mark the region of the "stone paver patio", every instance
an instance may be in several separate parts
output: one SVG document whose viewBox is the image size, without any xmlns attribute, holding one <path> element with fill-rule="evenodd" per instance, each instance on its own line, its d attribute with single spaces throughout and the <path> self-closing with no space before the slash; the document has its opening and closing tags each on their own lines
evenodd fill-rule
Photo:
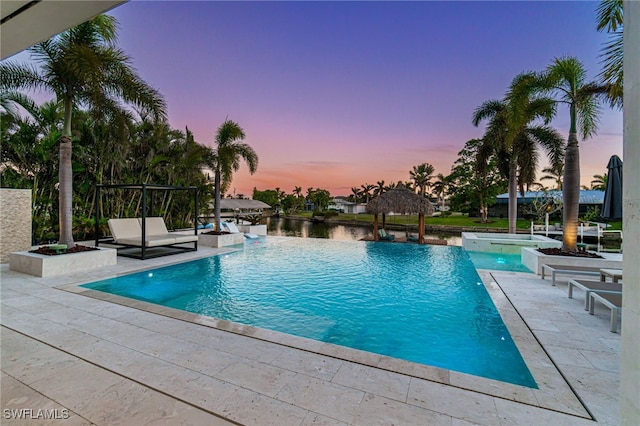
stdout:
<svg viewBox="0 0 640 426">
<path fill-rule="evenodd" d="M 609 332 L 609 311 L 599 305 L 593 317 L 584 310 L 583 294 L 576 291 L 575 300 L 567 298 L 566 281 L 554 287 L 534 274 L 479 271 L 540 388 L 536 390 L 412 363 L 283 334 L 227 322 L 78 288 L 79 284 L 129 272 L 221 253 L 226 250 L 205 248 L 197 252 L 144 261 L 119 258 L 117 266 L 102 268 L 93 272 L 48 278 L 38 278 L 10 271 L 4 264 L 1 271 L 0 306 L 1 386 L 2 424 L 140 424 L 356 425 L 577 424 L 619 424 L 618 400 L 620 335 Z M 58 419 L 14 419 L 19 415 L 32 417 L 57 415 Z"/>
</svg>

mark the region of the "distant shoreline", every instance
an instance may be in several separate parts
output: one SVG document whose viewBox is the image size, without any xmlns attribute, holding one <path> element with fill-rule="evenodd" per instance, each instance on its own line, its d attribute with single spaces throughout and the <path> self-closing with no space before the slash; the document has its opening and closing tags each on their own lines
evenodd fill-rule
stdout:
<svg viewBox="0 0 640 426">
<path fill-rule="evenodd" d="M 440 233 L 454 235 L 459 235 L 463 232 L 475 232 L 498 233 L 508 233 L 508 230 L 503 228 L 495 228 L 487 226 L 479 226 L 475 227 L 442 225 L 433 225 L 425 224 L 425 233 Z M 342 220 L 338 218 L 330 218 L 322 221 L 322 223 L 349 226 L 353 226 L 369 228 L 374 225 L 370 222 L 366 221 L 348 220 Z M 386 228 L 390 230 L 395 230 L 399 231 L 406 230 L 410 232 L 418 232 L 418 224 L 408 224 L 386 223 Z M 295 216 L 279 216 L 284 219 L 297 220 L 309 222 L 315 222 L 310 218 Z M 529 229 L 518 229 L 516 233 L 525 234 L 530 233 Z"/>
</svg>

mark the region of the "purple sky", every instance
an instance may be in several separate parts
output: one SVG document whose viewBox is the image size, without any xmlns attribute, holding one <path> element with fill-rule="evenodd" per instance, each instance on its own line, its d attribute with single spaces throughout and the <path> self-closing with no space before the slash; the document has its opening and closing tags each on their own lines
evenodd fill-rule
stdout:
<svg viewBox="0 0 640 426">
<path fill-rule="evenodd" d="M 289 193 L 296 186 L 326 188 L 334 195 L 348 195 L 352 186 L 384 180 L 388 183 L 408 179 L 411 167 L 427 161 L 446 176 L 467 139 L 482 137 L 484 128 L 471 125 L 472 111 L 485 100 L 502 98 L 512 78 L 524 70 L 542 71 L 555 56 L 577 56 L 588 68 L 590 80 L 600 71 L 598 56 L 606 36 L 595 31 L 595 2 L 303 2 L 131 1 L 111 11 L 120 23 L 120 46 L 129 54 L 142 77 L 166 97 L 172 127 L 183 129 L 188 125 L 199 143 L 211 144 L 217 128 L 226 117 L 238 122 L 248 135 L 246 140 L 257 152 L 260 162 L 257 173 L 250 177 L 244 164 L 230 187 L 238 193 L 250 195 L 254 186 L 261 190 L 278 187 Z M 582 182 L 587 185 L 595 174 L 605 173 L 609 155 L 622 155 L 622 113 L 604 106 L 599 135 L 581 143 Z M 564 136 L 568 130 L 568 109 L 562 105 L 553 124 Z"/>
</svg>

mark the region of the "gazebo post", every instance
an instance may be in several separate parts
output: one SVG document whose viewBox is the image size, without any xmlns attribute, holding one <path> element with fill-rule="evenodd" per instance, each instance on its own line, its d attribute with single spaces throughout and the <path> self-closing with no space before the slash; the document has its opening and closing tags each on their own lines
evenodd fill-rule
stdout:
<svg viewBox="0 0 640 426">
<path fill-rule="evenodd" d="M 423 240 L 425 224 L 424 213 L 419 213 L 419 221 L 418 228 L 419 226 L 418 233 L 418 242 L 419 244 L 423 244 Z"/>
<path fill-rule="evenodd" d="M 378 213 L 374 214 L 374 226 L 373 230 L 374 236 L 374 241 L 378 241 Z"/>
</svg>

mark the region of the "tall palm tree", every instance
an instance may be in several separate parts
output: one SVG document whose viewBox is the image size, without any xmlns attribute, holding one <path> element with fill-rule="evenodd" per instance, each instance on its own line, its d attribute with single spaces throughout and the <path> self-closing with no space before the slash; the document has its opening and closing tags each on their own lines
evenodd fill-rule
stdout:
<svg viewBox="0 0 640 426">
<path fill-rule="evenodd" d="M 601 54 L 603 67 L 599 76 L 603 84 L 607 85 L 609 90 L 608 93 L 610 104 L 617 107 L 622 107 L 623 101 L 623 23 L 624 19 L 623 8 L 623 0 L 602 0 L 597 9 L 597 30 L 601 32 L 605 31 L 610 34 L 609 42 L 604 47 Z"/>
<path fill-rule="evenodd" d="M 433 174 L 435 170 L 431 164 L 427 163 L 423 163 L 414 167 L 410 172 L 410 177 L 413 181 L 415 187 L 419 189 L 421 197 L 424 197 L 426 193 L 426 189 L 431 186 L 430 182 L 433 177 Z"/>
<path fill-rule="evenodd" d="M 251 146 L 245 143 L 238 142 L 245 139 L 245 135 L 244 131 L 236 122 L 226 119 L 217 130 L 215 142 L 216 146 L 211 149 L 208 164 L 210 168 L 214 171 L 215 223 L 215 229 L 220 231 L 220 222 L 221 210 L 220 206 L 221 198 L 221 194 L 226 191 L 232 180 L 233 173 L 239 170 L 241 159 L 245 161 L 251 174 L 256 172 L 258 165 L 258 156 Z"/>
<path fill-rule="evenodd" d="M 515 77 L 504 100 L 493 100 L 484 102 L 474 111 L 472 122 L 477 127 L 482 120 L 489 121 L 479 154 L 478 164 L 486 164 L 485 157 L 496 155 L 499 160 L 499 168 L 509 181 L 508 191 L 509 195 L 508 211 L 509 225 L 509 233 L 516 233 L 517 209 L 517 188 L 519 183 L 522 188 L 525 183 L 532 183 L 538 160 L 537 145 L 541 145 L 554 164 L 562 151 L 562 139 L 558 132 L 547 125 L 555 113 L 555 105 L 552 99 L 536 95 L 538 79 L 533 73 L 524 73 Z M 537 121 L 543 121 L 542 125 L 531 124 Z"/>
<path fill-rule="evenodd" d="M 2 90 L 43 89 L 53 92 L 58 102 L 63 103 L 64 113 L 64 122 L 59 143 L 59 196 L 60 242 L 71 248 L 75 245 L 72 232 L 72 114 L 75 107 L 85 104 L 105 110 L 119 108 L 122 101 L 150 109 L 158 119 L 165 119 L 165 102 L 157 91 L 145 83 L 130 65 L 130 59 L 116 45 L 116 19 L 107 15 L 101 15 L 66 31 L 46 41 L 41 42 L 29 49 L 32 57 L 40 67 L 9 62 L 0 65 L 0 85 Z"/>
<path fill-rule="evenodd" d="M 608 92 L 606 86 L 586 82 L 586 71 L 583 65 L 577 58 L 571 57 L 556 58 L 547 68 L 546 74 L 543 78 L 543 86 L 555 96 L 556 102 L 565 104 L 569 107 L 570 123 L 569 134 L 565 152 L 565 161 L 563 181 L 563 250 L 576 252 L 577 248 L 577 239 L 580 185 L 580 166 L 578 136 L 578 130 L 584 140 L 596 133 L 599 114 L 598 96 L 606 96 Z"/>
</svg>

